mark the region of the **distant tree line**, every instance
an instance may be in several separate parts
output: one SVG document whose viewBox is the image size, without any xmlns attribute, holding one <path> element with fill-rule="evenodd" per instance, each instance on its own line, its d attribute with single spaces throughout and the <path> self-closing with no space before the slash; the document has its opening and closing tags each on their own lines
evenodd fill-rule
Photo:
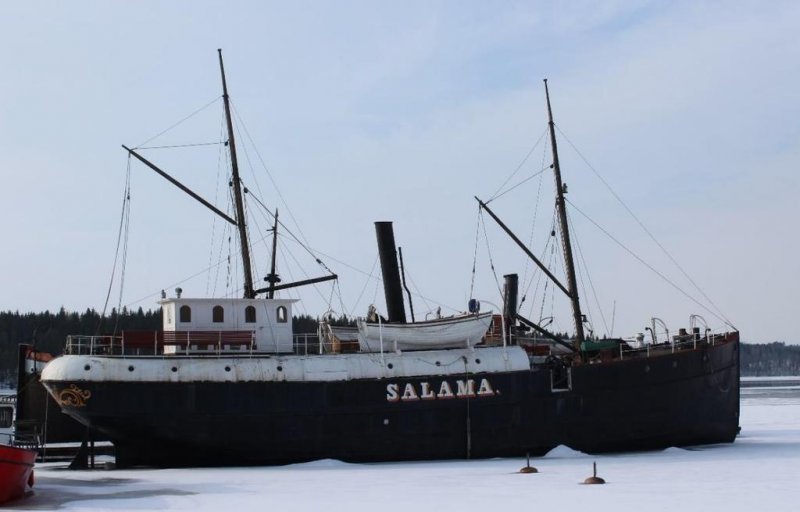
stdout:
<svg viewBox="0 0 800 512">
<path fill-rule="evenodd" d="M 788 345 L 782 341 L 765 344 L 742 344 L 740 354 L 741 376 L 779 376 L 800 375 L 800 345 Z"/>
<path fill-rule="evenodd" d="M 124 308 L 120 311 L 112 310 L 110 314 L 102 317 L 96 310 L 88 309 L 82 313 L 68 312 L 62 307 L 57 313 L 48 312 L 38 313 L 0 312 L 0 385 L 14 387 L 16 380 L 18 343 L 33 344 L 38 350 L 58 354 L 62 353 L 67 335 L 82 334 L 107 335 L 124 330 L 156 330 L 162 327 L 161 312 L 139 308 L 135 311 Z M 800 375 L 800 345 L 788 345 L 782 341 L 765 344 L 741 344 L 741 376 L 765 376 Z M 309 315 L 293 316 L 294 333 L 316 333 L 319 320 Z M 355 326 L 355 320 L 342 316 L 331 320 L 334 325 Z"/>
</svg>

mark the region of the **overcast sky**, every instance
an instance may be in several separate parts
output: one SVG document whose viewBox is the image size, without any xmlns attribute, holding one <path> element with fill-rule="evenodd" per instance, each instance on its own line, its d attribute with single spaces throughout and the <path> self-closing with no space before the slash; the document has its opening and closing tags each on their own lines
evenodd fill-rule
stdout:
<svg viewBox="0 0 800 512">
<path fill-rule="evenodd" d="M 337 289 L 325 284 L 284 295 L 303 298 L 296 311 L 318 316 L 328 308 L 362 316 L 372 301 L 384 310 L 383 292 L 377 280 L 374 220 L 393 220 L 412 286 L 417 318 L 441 304 L 445 313 L 466 309 L 477 252 L 473 297 L 500 304 L 495 275 L 518 272 L 528 295 L 521 311 L 534 320 L 556 314 L 555 329 L 572 330 L 564 297 L 544 298 L 526 258 L 485 215 L 486 242 L 473 195 L 488 200 L 518 168 L 509 185 L 534 177 L 490 204 L 541 255 L 552 225 L 554 187 L 550 173 L 533 176 L 551 162 L 548 147 L 539 142 L 547 124 L 542 78 L 549 78 L 564 176 L 569 188 L 570 213 L 581 262 L 582 299 L 597 333 L 625 336 L 642 331 L 653 315 L 664 319 L 672 332 L 687 326 L 690 313 L 702 313 L 715 330 L 724 322 L 682 293 L 716 311 L 606 188 L 595 170 L 748 341 L 800 341 L 793 324 L 800 315 L 798 255 L 800 132 L 800 5 L 796 2 L 632 2 L 209 2 L 5 2 L 0 5 L 0 113 L 0 214 L 4 233 L 0 261 L 0 310 L 102 309 L 112 271 L 128 161 L 121 144 L 136 147 L 207 104 L 206 109 L 145 146 L 220 142 L 221 92 L 216 48 L 223 48 L 230 92 L 238 118 L 243 181 L 269 209 L 279 208 L 281 217 L 340 278 Z M 122 306 L 153 308 L 161 290 L 181 286 L 186 296 L 239 296 L 241 284 L 235 240 L 228 246 L 224 222 L 140 164 L 131 164 L 131 208 Z M 229 209 L 224 160 L 219 144 L 183 149 L 142 149 L 142 153 L 223 209 Z M 326 273 L 283 231 L 278 271 L 285 282 Z M 252 198 L 247 202 L 259 281 L 269 265 L 268 220 Z M 595 223 L 669 280 L 669 285 L 596 227 Z M 120 304 L 118 274 L 109 307 Z"/>
</svg>

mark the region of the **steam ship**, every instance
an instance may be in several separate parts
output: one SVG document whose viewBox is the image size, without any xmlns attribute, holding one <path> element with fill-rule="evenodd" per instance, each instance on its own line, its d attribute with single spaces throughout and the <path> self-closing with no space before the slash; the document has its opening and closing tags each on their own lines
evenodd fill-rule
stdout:
<svg viewBox="0 0 800 512">
<path fill-rule="evenodd" d="M 65 354 L 51 361 L 42 372 L 42 382 L 65 413 L 110 439 L 114 443 L 118 468 L 141 465 L 162 467 L 279 464 L 331 458 L 347 461 L 375 461 L 538 456 L 561 444 L 588 453 L 641 450 L 735 441 L 739 423 L 739 333 L 701 330 L 701 317 L 692 316 L 690 328 L 657 343 L 616 339 L 594 341 L 585 337 L 574 267 L 549 92 L 545 81 L 559 224 L 566 262 L 566 284 L 562 284 L 480 199 L 479 204 L 563 292 L 571 303 L 575 334 L 569 340 L 522 316 L 517 307 L 518 279 L 515 273 L 505 276 L 502 311 L 491 312 L 491 323 L 476 301 L 470 301 L 470 311 L 455 318 L 416 322 L 406 320 L 400 272 L 391 222 L 376 222 L 388 317 L 367 319 L 349 342 L 336 338 L 337 329 L 320 329 L 318 340 L 298 339 L 291 327 L 293 300 L 274 297 L 276 290 L 336 278 L 334 274 L 297 283 L 277 284 L 274 268 L 267 288 L 256 289 L 253 284 L 240 180 L 221 51 L 219 57 L 227 124 L 236 218 L 227 217 L 131 148 L 129 153 L 225 218 L 239 230 L 245 282 L 243 298 L 162 297 L 163 330 L 152 332 L 125 332 L 112 336 L 69 336 Z"/>
</svg>

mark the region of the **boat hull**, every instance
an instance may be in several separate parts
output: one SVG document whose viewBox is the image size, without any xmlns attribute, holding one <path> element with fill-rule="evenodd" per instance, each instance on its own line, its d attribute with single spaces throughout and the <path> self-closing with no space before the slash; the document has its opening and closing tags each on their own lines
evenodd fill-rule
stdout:
<svg viewBox="0 0 800 512">
<path fill-rule="evenodd" d="M 33 485 L 33 471 L 34 463 L 37 453 L 34 451 L 6 445 L 0 443 L 0 503 L 4 503 L 19 498 L 23 496 L 27 489 Z"/>
<path fill-rule="evenodd" d="M 332 381 L 280 382 L 135 382 L 45 381 L 54 395 L 73 385 L 92 398 L 79 405 L 61 403 L 65 412 L 86 425 L 92 426 L 114 442 L 118 466 L 207 466 L 291 463 L 326 458 L 350 461 L 378 461 L 540 455 L 561 444 L 589 453 L 662 449 L 667 447 L 732 442 L 739 431 L 739 346 L 737 340 L 659 356 L 576 366 L 571 369 L 571 389 L 552 390 L 552 369 L 471 374 L 460 376 L 425 376 Z"/>
</svg>

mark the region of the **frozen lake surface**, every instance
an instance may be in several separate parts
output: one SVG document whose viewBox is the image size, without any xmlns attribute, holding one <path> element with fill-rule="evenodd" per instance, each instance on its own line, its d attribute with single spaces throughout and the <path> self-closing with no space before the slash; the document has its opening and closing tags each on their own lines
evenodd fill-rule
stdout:
<svg viewBox="0 0 800 512">
<path fill-rule="evenodd" d="M 741 434 L 734 444 L 631 454 L 588 456 L 561 446 L 543 458 L 531 459 L 539 474 L 518 474 L 525 459 L 505 459 L 411 463 L 349 464 L 330 460 L 279 467 L 153 470 L 69 471 L 60 463 L 37 465 L 34 494 L 5 508 L 9 510 L 61 510 L 80 511 L 125 510 L 189 510 L 193 512 L 229 510 L 302 511 L 446 511 L 545 510 L 554 512 L 559 510 L 676 512 L 699 511 L 797 511 L 800 507 L 800 385 L 775 388 L 742 388 Z M 598 474 L 609 483 L 602 486 L 580 485 L 592 473 L 592 462 L 597 460 Z"/>
</svg>

